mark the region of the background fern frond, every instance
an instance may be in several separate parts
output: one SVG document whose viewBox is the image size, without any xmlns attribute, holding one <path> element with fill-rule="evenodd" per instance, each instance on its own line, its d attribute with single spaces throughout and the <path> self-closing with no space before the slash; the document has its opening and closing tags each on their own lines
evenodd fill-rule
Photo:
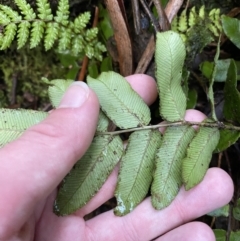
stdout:
<svg viewBox="0 0 240 241">
<path fill-rule="evenodd" d="M 98 33 L 98 29 L 97 28 L 94 28 L 86 30 L 86 32 L 85 37 L 88 42 L 89 42 L 96 38 L 96 37 Z"/>
<path fill-rule="evenodd" d="M 37 21 L 32 24 L 31 36 L 30 41 L 30 48 L 33 48 L 37 46 L 40 42 L 43 37 L 45 22 L 39 21 Z"/>
<path fill-rule="evenodd" d="M 7 25 L 5 29 L 5 32 L 3 37 L 1 46 L 1 50 L 3 50 L 9 47 L 11 44 L 16 34 L 17 30 L 17 25 L 15 23 L 11 23 Z"/>
<path fill-rule="evenodd" d="M 29 29 L 31 26 L 31 25 L 28 21 L 24 21 L 20 23 L 18 27 L 19 27 L 18 30 L 17 38 L 18 38 L 17 40 L 18 46 L 17 48 L 19 49 L 23 47 L 26 43 L 28 39 L 29 35 Z"/>
<path fill-rule="evenodd" d="M 76 36 L 73 38 L 72 44 L 72 48 L 73 52 L 77 55 L 83 51 L 83 37 L 80 35 Z"/>
<path fill-rule="evenodd" d="M 71 39 L 72 35 L 71 37 L 71 29 L 66 29 L 62 27 L 60 29 L 59 42 L 58 49 L 60 52 L 64 51 L 70 47 Z"/>
<path fill-rule="evenodd" d="M 46 21 L 51 21 L 53 18 L 52 11 L 50 7 L 50 5 L 47 0 L 37 0 L 36 3 L 37 3 L 38 17 L 39 18 Z"/>
<path fill-rule="evenodd" d="M 17 13 L 19 12 L 15 11 L 9 7 L 5 5 L 0 5 L 0 9 L 13 21 L 18 22 L 22 20 L 22 17 Z"/>
<path fill-rule="evenodd" d="M 69 16 L 69 4 L 68 0 L 60 0 L 58 6 L 57 13 L 56 11 L 56 16 L 54 18 L 55 21 L 62 24 L 64 26 L 66 26 L 67 25 L 69 21 L 68 22 Z"/>
<path fill-rule="evenodd" d="M 35 19 L 36 17 L 36 15 L 34 11 L 30 5 L 31 4 L 29 4 L 24 0 L 15 0 L 16 5 L 17 5 L 21 12 L 24 16 L 24 19 L 27 20 L 31 21 Z"/>
<path fill-rule="evenodd" d="M 20 11 L 20 14 L 11 8 L 0 4 L 0 23 L 3 27 L 2 33 L 1 35 L 0 50 L 4 50 L 9 47 L 10 47 L 16 35 L 17 38 L 17 49 L 24 47 L 29 39 L 30 48 L 36 48 L 43 40 L 46 51 L 51 49 L 57 41 L 57 49 L 60 53 L 67 52 L 75 56 L 81 54 L 82 56 L 86 55 L 90 58 L 94 57 L 100 60 L 102 59 L 102 53 L 106 51 L 106 47 L 99 43 L 98 42 L 98 28 L 87 28 L 91 16 L 89 12 L 83 13 L 72 21 L 69 20 L 69 4 L 68 0 L 59 0 L 56 12 L 56 16 L 53 16 L 52 10 L 50 7 L 49 0 L 36 0 L 36 13 L 33 9 L 25 0 L 14 0 Z"/>
<path fill-rule="evenodd" d="M 74 29 L 75 33 L 81 33 L 84 28 L 86 28 L 87 24 L 90 20 L 91 14 L 90 16 L 90 12 L 86 12 L 82 14 L 77 17 L 74 21 Z"/>
<path fill-rule="evenodd" d="M 59 31 L 59 25 L 58 23 L 50 22 L 51 23 L 47 23 L 46 30 L 46 35 L 44 40 L 44 44 L 45 50 L 48 50 L 52 48 L 54 44 L 55 41 L 57 40 Z"/>
<path fill-rule="evenodd" d="M 6 25 L 10 23 L 11 21 L 11 20 L 5 13 L 0 11 L 0 24 L 2 25 Z"/>
</svg>

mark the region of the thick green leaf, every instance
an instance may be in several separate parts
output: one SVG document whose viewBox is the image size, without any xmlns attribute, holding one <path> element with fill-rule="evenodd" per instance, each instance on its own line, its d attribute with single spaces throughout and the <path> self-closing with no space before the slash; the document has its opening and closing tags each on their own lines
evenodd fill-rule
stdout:
<svg viewBox="0 0 240 241">
<path fill-rule="evenodd" d="M 222 217 L 220 216 L 224 217 L 228 217 L 229 215 L 229 204 L 226 205 L 211 212 L 207 214 L 208 216 L 217 217 Z"/>
<path fill-rule="evenodd" d="M 16 110 L 10 109 L 0 109 L 0 147 L 1 147 L 19 137 L 25 130 L 34 125 L 38 123 L 46 118 L 48 114 L 45 112 L 21 109 Z"/>
<path fill-rule="evenodd" d="M 50 85 L 48 89 L 48 93 L 52 106 L 56 108 L 58 106 L 59 106 L 61 100 L 65 92 L 70 85 L 72 82 L 73 84 L 73 80 L 56 79 L 49 82 Z"/>
<path fill-rule="evenodd" d="M 156 159 L 156 169 L 154 174 L 154 178 L 151 189 L 152 199 L 152 205 L 157 209 L 162 209 L 169 205 L 177 195 L 179 190 L 182 185 L 182 175 L 181 177 L 182 160 L 186 155 L 186 151 L 189 144 L 195 134 L 194 128 L 187 126 L 181 126 L 179 127 L 168 127 L 165 132 L 163 138 L 162 143 L 160 147 L 157 152 Z"/>
<path fill-rule="evenodd" d="M 85 154 L 75 165 L 69 174 L 65 178 L 62 185 L 59 190 L 54 206 L 54 210 L 57 215 L 66 215 L 70 214 L 74 212 L 85 205 L 96 193 L 102 186 L 106 180 L 121 157 L 123 152 L 123 145 L 121 140 L 119 136 L 104 135 L 95 137 L 90 147 Z"/>
<path fill-rule="evenodd" d="M 231 59 L 225 59 L 223 60 L 218 60 L 216 66 L 216 72 L 214 80 L 216 82 L 225 82 L 227 78 L 228 69 L 230 64 Z M 214 65 L 214 63 L 212 62 L 204 61 L 200 66 L 200 70 L 201 70 L 203 75 L 207 78 L 210 79 L 213 71 Z"/>
<path fill-rule="evenodd" d="M 182 172 L 182 177 L 184 185 L 186 190 L 188 190 L 195 186 L 202 181 L 207 170 L 212 157 L 212 153 L 216 147 L 218 143 L 220 135 L 219 130 L 216 128 L 204 127 L 200 127 L 200 129 L 196 136 L 194 137 L 187 150 L 187 156 L 183 159 Z"/>
<path fill-rule="evenodd" d="M 219 142 L 215 150 L 215 152 L 221 152 L 223 151 L 232 145 L 238 140 L 240 136 L 240 132 L 238 131 L 233 130 L 221 129 L 220 132 L 220 137 Z"/>
<path fill-rule="evenodd" d="M 111 71 L 106 73 L 102 73 L 97 79 L 94 79 L 89 76 L 87 77 L 87 81 L 89 85 L 96 93 L 99 99 L 100 103 L 102 109 L 109 118 L 119 127 L 123 129 L 130 128 L 147 125 L 150 121 L 150 111 L 148 107 L 137 93 L 133 90 L 128 82 L 120 75 Z"/>
<path fill-rule="evenodd" d="M 154 159 L 157 149 L 160 145 L 161 139 L 161 133 L 157 130 L 141 130 L 143 131 L 138 131 L 131 134 L 125 155 L 122 157 L 119 176 L 118 177 L 118 182 L 115 194 L 117 201 L 117 206 L 114 210 L 114 213 L 119 216 L 122 216 L 130 212 L 145 198 L 147 194 L 152 181 L 152 174 L 154 166 Z"/>
<path fill-rule="evenodd" d="M 181 85 L 182 75 L 182 70 L 186 54 L 185 47 L 180 35 L 172 31 L 165 31 L 167 32 L 157 33 L 157 37 L 155 57 L 157 71 L 156 71 L 158 90 L 159 88 L 160 102 L 160 113 L 163 118 L 168 121 L 174 121 L 183 120 L 186 108 L 186 97 L 183 90 Z"/>
<path fill-rule="evenodd" d="M 226 16 L 222 16 L 222 24 L 224 32 L 229 39 L 239 48 L 240 48 L 240 20 L 236 19 L 237 18 L 232 18 L 225 15 Z"/>
<path fill-rule="evenodd" d="M 226 241 L 226 231 L 221 229 L 213 229 L 214 234 L 216 239 L 216 241 Z"/>
<path fill-rule="evenodd" d="M 237 71 L 236 66 L 234 60 L 231 60 L 230 65 L 228 71 L 227 78 L 224 89 L 224 95 L 225 99 L 223 111 L 224 115 L 227 120 L 236 121 L 240 123 L 240 96 L 239 92 L 237 88 Z"/>
</svg>

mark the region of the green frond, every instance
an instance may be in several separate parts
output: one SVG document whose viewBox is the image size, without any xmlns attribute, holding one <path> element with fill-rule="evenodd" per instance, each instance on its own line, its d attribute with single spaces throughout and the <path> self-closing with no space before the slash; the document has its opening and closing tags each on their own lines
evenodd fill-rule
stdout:
<svg viewBox="0 0 240 241">
<path fill-rule="evenodd" d="M 212 32 L 215 37 L 218 37 L 219 35 L 219 34 L 218 30 L 216 26 L 213 25 L 215 24 L 209 24 L 208 27 L 211 32 Z"/>
<path fill-rule="evenodd" d="M 30 48 L 33 48 L 37 46 L 40 42 L 43 37 L 44 30 L 45 24 L 45 22 L 41 21 L 37 21 L 33 23 L 32 26 L 30 41 Z"/>
<path fill-rule="evenodd" d="M 171 24 L 171 29 L 172 31 L 176 31 L 177 33 L 178 20 L 178 16 L 175 16 L 172 21 Z"/>
<path fill-rule="evenodd" d="M 70 48 L 72 33 L 70 28 L 67 29 L 63 27 L 61 27 L 60 30 L 59 39 L 58 46 L 58 50 L 61 52 Z"/>
<path fill-rule="evenodd" d="M 187 19 L 186 9 L 184 10 L 183 10 L 179 18 L 178 26 L 178 30 L 181 32 L 186 32 L 187 28 L 188 28 Z"/>
<path fill-rule="evenodd" d="M 205 6 L 203 5 L 199 10 L 199 16 L 201 19 L 205 19 Z"/>
<path fill-rule="evenodd" d="M 17 22 L 18 22 L 22 20 L 22 17 L 17 13 L 19 12 L 15 11 L 9 7 L 5 5 L 0 5 L 0 8 L 12 21 Z"/>
<path fill-rule="evenodd" d="M 106 48 L 101 42 L 97 42 L 94 46 L 94 57 L 100 61 L 102 61 L 102 53 L 105 52 L 106 52 Z"/>
<path fill-rule="evenodd" d="M 62 25 L 66 26 L 68 24 L 69 20 L 68 21 L 69 17 L 69 4 L 68 0 L 60 0 L 58 4 L 58 8 L 56 14 L 56 16 L 54 18 L 55 21 L 62 24 Z"/>
<path fill-rule="evenodd" d="M 75 36 L 73 39 L 72 44 L 72 51 L 76 56 L 83 51 L 83 37 L 81 35 L 77 35 L 79 36 Z"/>
<path fill-rule="evenodd" d="M 189 19 L 188 20 L 189 26 L 192 27 L 196 24 L 196 17 L 197 15 L 195 6 L 192 8 L 191 9 L 189 15 Z"/>
<path fill-rule="evenodd" d="M 24 16 L 24 19 L 27 20 L 31 21 L 35 19 L 36 17 L 36 15 L 30 5 L 31 4 L 29 4 L 24 0 L 15 0 L 15 4 L 17 5 L 21 12 Z"/>
<path fill-rule="evenodd" d="M 92 41 L 95 37 L 96 39 L 96 37 L 98 33 L 98 29 L 96 28 L 90 28 L 92 29 L 88 29 L 87 28 L 85 37 L 88 42 Z"/>
<path fill-rule="evenodd" d="M 28 21 L 24 21 L 22 22 L 18 25 L 17 41 L 18 45 L 17 49 L 18 48 L 19 49 L 23 47 L 26 43 L 28 39 L 29 35 L 29 29 L 31 26 L 31 25 Z"/>
<path fill-rule="evenodd" d="M 37 0 L 36 3 L 37 3 L 38 17 L 39 18 L 45 21 L 51 21 L 53 18 L 52 11 L 50 7 L 50 5 L 48 1 L 49 0 Z"/>
<path fill-rule="evenodd" d="M 0 25 L 6 25 L 10 23 L 11 21 L 11 20 L 4 12 L 0 11 Z"/>
<path fill-rule="evenodd" d="M 4 35 L 2 40 L 1 49 L 2 50 L 3 50 L 9 47 L 11 44 L 14 38 L 17 31 L 17 25 L 15 23 L 12 23 L 8 24 L 4 30 Z"/>
<path fill-rule="evenodd" d="M 91 12 L 86 12 L 82 14 L 77 17 L 74 21 L 74 29 L 75 33 L 79 33 L 85 28 L 86 28 L 87 25 L 89 21 L 91 16 L 90 13 Z"/>
<path fill-rule="evenodd" d="M 94 55 L 94 48 L 92 46 L 88 45 L 87 45 L 85 49 L 85 53 L 87 56 L 87 57 L 91 59 Z"/>
<path fill-rule="evenodd" d="M 44 44 L 45 50 L 47 50 L 51 49 L 54 43 L 57 39 L 59 34 L 59 25 L 58 23 L 50 22 L 51 23 L 47 23 L 46 30 L 46 35 L 44 40 Z"/>
</svg>

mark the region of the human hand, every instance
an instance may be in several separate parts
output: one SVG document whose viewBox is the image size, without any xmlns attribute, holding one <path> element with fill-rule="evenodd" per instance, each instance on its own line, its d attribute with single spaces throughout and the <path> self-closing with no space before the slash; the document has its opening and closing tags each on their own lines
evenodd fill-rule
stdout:
<svg viewBox="0 0 240 241">
<path fill-rule="evenodd" d="M 187 192 L 182 188 L 177 196 L 170 206 L 160 211 L 154 210 L 148 197 L 129 214 L 123 217 L 115 217 L 111 210 L 85 222 L 83 217 L 94 210 L 113 196 L 117 180 L 117 166 L 101 189 L 87 205 L 74 214 L 63 217 L 57 217 L 53 212 L 53 203 L 56 196 L 56 188 L 78 159 L 85 153 L 93 138 L 98 118 L 99 104 L 95 94 L 87 88 L 75 83 L 69 89 L 63 98 L 59 108 L 51 112 L 48 118 L 39 124 L 32 127 L 28 130 L 17 140 L 0 149 L 0 190 L 1 194 L 0 203 L 0 241 L 26 240 L 45 241 L 105 240 L 151 240 L 155 238 L 159 241 L 192 240 L 198 241 L 203 240 L 215 240 L 212 230 L 203 223 L 195 222 L 188 222 L 213 210 L 229 202 L 233 193 L 233 187 L 232 180 L 223 170 L 216 168 L 209 169 L 203 181 L 198 185 Z M 151 104 L 157 95 L 155 82 L 149 77 L 144 74 L 127 77 L 132 86 L 142 97 L 147 104 Z M 189 111 L 188 117 L 199 121 L 197 113 Z"/>
</svg>

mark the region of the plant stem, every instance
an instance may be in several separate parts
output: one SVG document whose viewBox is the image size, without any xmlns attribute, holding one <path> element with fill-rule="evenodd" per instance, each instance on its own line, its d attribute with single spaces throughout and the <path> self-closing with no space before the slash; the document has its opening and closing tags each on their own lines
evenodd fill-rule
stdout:
<svg viewBox="0 0 240 241">
<path fill-rule="evenodd" d="M 193 125 L 199 126 L 216 128 L 221 129 L 232 130 L 236 131 L 240 131 L 240 126 L 225 125 L 223 122 L 195 122 L 183 121 L 179 121 L 177 122 L 165 123 L 154 125 L 145 126 L 134 128 L 122 130 L 111 132 L 98 132 L 95 134 L 100 135 L 114 135 L 131 132 L 136 131 L 138 131 L 150 129 L 155 129 L 163 127 L 173 127 L 186 125 L 191 126 L 195 126 Z"/>
</svg>

